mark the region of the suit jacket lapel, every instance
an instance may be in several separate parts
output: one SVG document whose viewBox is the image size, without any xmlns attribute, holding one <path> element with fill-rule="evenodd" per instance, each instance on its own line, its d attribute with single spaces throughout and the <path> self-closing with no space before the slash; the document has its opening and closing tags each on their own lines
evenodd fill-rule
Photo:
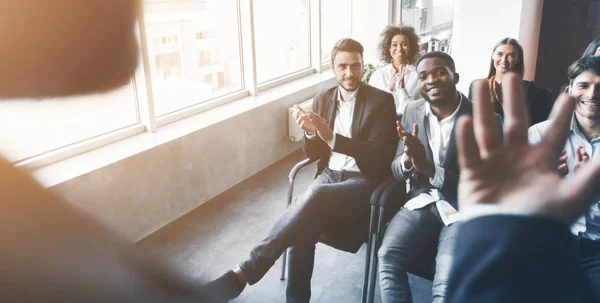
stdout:
<svg viewBox="0 0 600 303">
<path fill-rule="evenodd" d="M 425 148 L 427 160 L 433 163 L 433 156 L 426 131 L 426 111 L 425 106 L 428 106 L 425 102 L 418 106 L 414 113 L 414 120 L 418 126 L 418 133 L 417 137 L 423 144 Z M 408 129 L 406 130 L 412 133 L 412 125 L 407 125 Z"/>
<path fill-rule="evenodd" d="M 351 134 L 352 138 L 358 138 L 360 127 L 362 123 L 362 119 L 365 109 L 368 105 L 366 99 L 366 95 L 365 88 L 361 85 L 360 85 L 357 92 L 354 108 L 353 114 L 353 118 L 351 128 Z"/>
<path fill-rule="evenodd" d="M 334 131 L 334 127 L 335 117 L 337 109 L 337 99 L 339 87 L 337 87 L 330 96 L 328 101 L 326 107 L 325 117 L 322 118 L 326 119 L 329 123 L 329 125 L 332 131 Z"/>
<path fill-rule="evenodd" d="M 449 169 L 453 169 L 457 168 L 458 163 L 457 162 L 456 154 L 457 150 L 456 141 L 456 123 L 461 115 L 466 114 L 471 114 L 472 108 L 469 100 L 461 93 L 462 101 L 458 110 L 455 122 L 449 139 L 448 146 L 442 167 Z"/>
</svg>

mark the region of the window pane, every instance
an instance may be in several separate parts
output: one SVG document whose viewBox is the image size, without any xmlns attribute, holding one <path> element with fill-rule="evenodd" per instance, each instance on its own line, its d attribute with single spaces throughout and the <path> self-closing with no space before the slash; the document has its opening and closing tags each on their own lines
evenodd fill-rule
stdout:
<svg viewBox="0 0 600 303">
<path fill-rule="evenodd" d="M 331 50 L 336 42 L 343 38 L 351 37 L 351 0 L 321 0 L 321 63 L 327 63 L 331 61 Z"/>
<path fill-rule="evenodd" d="M 451 42 L 454 10 L 454 4 L 455 0 L 431 0 L 427 1 L 419 0 L 402 0 L 402 23 L 413 26 L 419 35 L 421 44 L 421 52 L 438 51 L 449 52 L 450 42 Z"/>
<path fill-rule="evenodd" d="M 308 0 L 255 0 L 253 4 L 255 33 L 256 59 L 257 82 L 262 83 L 300 70 L 310 67 Z"/>
<path fill-rule="evenodd" d="M 146 29 L 152 86 L 156 115 L 159 116 L 242 89 L 242 79 L 238 25 L 237 2 L 233 0 L 144 0 L 144 16 Z"/>
<path fill-rule="evenodd" d="M 0 119 L 1 123 L 0 132 L 0 153 L 10 161 L 14 162 L 37 155 L 87 139 L 138 123 L 138 118 L 134 88 L 131 83 L 121 88 L 104 94 L 75 96 L 66 98 L 0 100 Z"/>
</svg>

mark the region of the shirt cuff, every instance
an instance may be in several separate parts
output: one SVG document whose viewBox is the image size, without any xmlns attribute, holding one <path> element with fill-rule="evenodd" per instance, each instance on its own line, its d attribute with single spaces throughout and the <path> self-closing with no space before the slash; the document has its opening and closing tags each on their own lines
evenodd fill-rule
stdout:
<svg viewBox="0 0 600 303">
<path fill-rule="evenodd" d="M 316 137 L 317 136 L 316 132 L 312 134 L 309 134 L 309 133 L 305 131 L 304 134 L 307 139 L 312 139 Z"/>
<path fill-rule="evenodd" d="M 410 168 L 406 168 L 403 161 L 400 158 L 402 172 L 404 175 L 405 176 L 412 174 L 414 171 L 414 166 L 410 165 L 412 166 Z M 402 156 L 400 157 L 402 158 Z"/>
<path fill-rule="evenodd" d="M 336 135 L 338 134 L 334 133 L 333 134 L 333 138 L 331 142 L 329 143 L 328 144 L 331 150 L 333 150 L 335 145 L 336 139 Z"/>
<path fill-rule="evenodd" d="M 435 173 L 433 178 L 429 178 L 429 180 L 432 186 L 438 189 L 440 189 L 443 187 L 444 181 L 444 176 L 445 172 L 443 168 L 439 166 L 436 165 L 435 168 Z"/>
</svg>

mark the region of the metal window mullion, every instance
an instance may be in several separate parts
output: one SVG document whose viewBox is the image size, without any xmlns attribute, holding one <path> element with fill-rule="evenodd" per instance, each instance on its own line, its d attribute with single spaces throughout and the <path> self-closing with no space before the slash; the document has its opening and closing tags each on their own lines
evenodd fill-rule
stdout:
<svg viewBox="0 0 600 303">
<path fill-rule="evenodd" d="M 254 96 L 258 94 L 257 85 L 256 53 L 255 36 L 254 16 L 253 5 L 253 0 L 239 0 L 239 20 L 241 37 L 240 42 L 242 46 L 242 67 L 244 83 L 244 88 L 248 91 L 250 95 Z"/>
<path fill-rule="evenodd" d="M 141 8 L 138 17 L 138 29 L 137 33 L 140 44 L 141 55 L 139 59 L 138 67 L 135 73 L 135 83 L 139 117 L 147 132 L 156 132 L 157 126 L 154 102 L 154 97 L 152 89 L 151 73 L 148 50 L 147 37 L 143 11 Z"/>
<path fill-rule="evenodd" d="M 322 72 L 321 59 L 322 52 L 321 29 L 321 0 L 311 0 L 309 5 L 310 31 L 310 47 L 311 51 L 310 53 L 311 67 L 314 68 L 316 72 Z"/>
</svg>

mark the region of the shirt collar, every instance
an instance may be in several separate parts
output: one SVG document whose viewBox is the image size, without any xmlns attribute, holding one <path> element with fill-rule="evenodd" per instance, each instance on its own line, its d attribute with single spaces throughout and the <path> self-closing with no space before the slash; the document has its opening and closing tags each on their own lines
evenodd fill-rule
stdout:
<svg viewBox="0 0 600 303">
<path fill-rule="evenodd" d="M 350 95 L 350 99 L 348 101 L 344 101 L 342 98 L 341 93 L 341 87 L 338 87 L 337 94 L 337 100 L 339 104 L 351 104 L 353 105 L 355 103 L 358 90 L 359 89 L 360 89 L 360 85 L 359 88 L 356 90 Z"/>
<path fill-rule="evenodd" d="M 575 112 L 573 112 L 571 121 L 570 126 L 570 131 L 575 134 L 582 134 L 577 123 L 576 119 Z"/>
<path fill-rule="evenodd" d="M 581 130 L 577 122 L 575 112 L 573 112 L 573 113 L 570 125 L 570 133 L 573 135 L 579 136 L 587 141 L 589 141 L 591 143 L 600 141 L 600 137 L 592 139 L 593 140 L 588 140 Z"/>
<path fill-rule="evenodd" d="M 449 116 L 439 121 L 441 122 L 439 123 L 447 121 L 455 120 L 457 113 L 459 110 L 462 104 L 463 100 L 463 96 L 462 94 L 457 92 L 459 96 L 459 103 L 455 111 Z M 427 117 L 432 117 L 436 119 L 437 120 L 431 109 L 431 105 L 428 101 L 425 107 L 425 113 Z"/>
</svg>

